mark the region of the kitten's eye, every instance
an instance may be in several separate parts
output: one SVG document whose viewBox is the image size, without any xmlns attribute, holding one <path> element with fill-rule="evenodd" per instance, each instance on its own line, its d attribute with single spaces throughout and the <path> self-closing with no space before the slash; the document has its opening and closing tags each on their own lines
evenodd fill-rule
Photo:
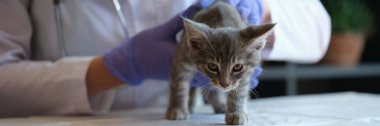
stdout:
<svg viewBox="0 0 380 126">
<path fill-rule="evenodd" d="M 237 64 L 233 66 L 233 72 L 238 72 L 242 70 L 243 69 L 243 65 L 241 64 Z"/>
<path fill-rule="evenodd" d="M 207 66 L 210 71 L 214 72 L 218 72 L 218 66 L 216 64 L 212 63 L 208 63 Z"/>
</svg>

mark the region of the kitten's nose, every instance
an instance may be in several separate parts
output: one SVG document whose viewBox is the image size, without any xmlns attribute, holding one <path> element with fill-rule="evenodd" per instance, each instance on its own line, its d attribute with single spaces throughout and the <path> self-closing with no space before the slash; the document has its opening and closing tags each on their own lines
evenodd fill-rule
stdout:
<svg viewBox="0 0 380 126">
<path fill-rule="evenodd" d="M 222 75 L 219 81 L 220 82 L 220 86 L 224 88 L 227 88 L 230 84 L 230 79 L 229 75 Z"/>
</svg>

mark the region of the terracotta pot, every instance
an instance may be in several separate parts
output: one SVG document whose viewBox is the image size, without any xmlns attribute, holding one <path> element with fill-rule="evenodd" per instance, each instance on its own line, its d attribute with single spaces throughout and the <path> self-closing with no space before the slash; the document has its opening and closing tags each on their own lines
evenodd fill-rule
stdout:
<svg viewBox="0 0 380 126">
<path fill-rule="evenodd" d="M 365 38 L 364 35 L 359 34 L 347 33 L 333 33 L 327 52 L 323 59 L 321 60 L 320 64 L 330 65 L 348 67 L 355 67 L 359 62 L 360 61 L 364 46 L 365 42 Z"/>
</svg>

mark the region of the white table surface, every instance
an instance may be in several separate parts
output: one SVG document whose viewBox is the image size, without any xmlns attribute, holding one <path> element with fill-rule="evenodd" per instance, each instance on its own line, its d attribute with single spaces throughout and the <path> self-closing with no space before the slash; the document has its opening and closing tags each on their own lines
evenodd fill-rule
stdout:
<svg viewBox="0 0 380 126">
<path fill-rule="evenodd" d="M 344 92 L 342 93 L 321 94 L 311 95 L 304 95 L 288 97 L 282 97 L 268 98 L 251 101 L 249 105 L 249 114 L 251 121 L 251 123 L 247 125 L 262 126 L 380 126 L 380 95 L 362 93 L 348 92 Z M 4 119 L 0 119 L 0 125 L 3 126 L 64 126 L 181 126 L 224 125 L 224 114 L 212 114 L 212 110 L 210 106 L 201 106 L 197 108 L 196 114 L 192 114 L 189 120 L 181 121 L 171 121 L 163 119 L 165 108 L 150 108 L 130 110 L 116 111 L 103 116 L 83 116 L 55 117 L 48 116 L 40 117 L 16 118 Z"/>
</svg>

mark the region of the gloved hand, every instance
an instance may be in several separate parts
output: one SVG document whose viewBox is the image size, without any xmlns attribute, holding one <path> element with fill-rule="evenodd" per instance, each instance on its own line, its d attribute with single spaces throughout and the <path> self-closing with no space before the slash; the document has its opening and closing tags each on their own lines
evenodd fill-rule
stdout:
<svg viewBox="0 0 380 126">
<path fill-rule="evenodd" d="M 194 87 L 204 87 L 208 88 L 209 86 L 209 82 L 210 82 L 209 78 L 204 75 L 203 73 L 199 72 L 197 72 L 194 77 L 194 78 L 191 83 L 191 86 Z M 255 88 L 258 86 L 259 82 L 258 77 L 260 76 L 262 72 L 262 68 L 260 67 L 256 67 L 254 73 L 252 73 L 251 78 L 250 84 L 250 88 L 254 89 Z"/>
<path fill-rule="evenodd" d="M 260 24 L 264 13 L 263 3 L 262 0 L 221 0 L 231 5 L 236 8 L 239 12 L 242 18 L 248 22 L 250 24 Z M 206 8 L 213 4 L 216 0 L 200 0 L 200 6 L 201 4 L 202 8 Z"/>
<path fill-rule="evenodd" d="M 153 28 L 145 30 L 136 35 L 131 38 L 127 39 L 123 44 L 107 53 L 104 56 L 105 64 L 108 70 L 115 76 L 120 80 L 127 84 L 132 85 L 137 85 L 141 83 L 144 79 L 160 79 L 167 80 L 169 76 L 171 61 L 176 45 L 175 34 L 183 28 L 183 21 L 182 17 L 191 18 L 198 10 L 202 9 L 199 3 L 195 3 L 183 12 L 177 15 L 167 22 L 163 24 Z"/>
</svg>

